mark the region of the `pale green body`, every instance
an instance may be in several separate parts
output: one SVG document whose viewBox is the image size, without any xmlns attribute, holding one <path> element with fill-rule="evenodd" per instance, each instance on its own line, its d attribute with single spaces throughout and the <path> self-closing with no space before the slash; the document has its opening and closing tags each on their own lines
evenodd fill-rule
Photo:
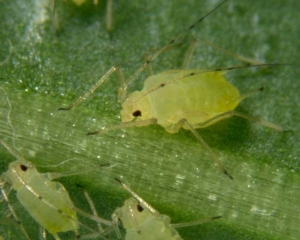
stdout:
<svg viewBox="0 0 300 240">
<path fill-rule="evenodd" d="M 131 197 L 125 201 L 122 207 L 116 209 L 112 217 L 114 219 L 120 219 L 123 225 L 126 230 L 126 240 L 182 240 L 177 231 L 170 225 L 170 217 L 161 214 L 155 215 L 147 209 L 145 207 L 141 212 L 141 206 L 140 208 L 139 203 L 135 198 Z M 140 232 L 137 232 L 139 228 Z"/>
<path fill-rule="evenodd" d="M 136 122 L 153 118 L 157 119 L 157 123 L 165 128 L 168 132 L 173 133 L 178 132 L 179 129 L 175 126 L 180 120 L 185 119 L 195 128 L 205 127 L 214 123 L 216 121 L 205 122 L 221 114 L 235 109 L 242 99 L 237 89 L 225 79 L 224 72 L 217 71 L 211 72 L 199 70 L 170 70 L 150 77 L 145 80 L 144 87 L 141 91 L 136 91 L 130 94 L 122 105 L 123 109 L 121 112 L 122 121 L 127 122 L 131 121 L 135 118 L 132 114 L 137 110 L 141 111 L 141 116 L 137 117 Z M 158 87 L 165 82 L 166 86 Z M 192 73 L 196 74 L 193 76 L 187 76 Z M 184 124 L 183 128 L 188 129 Z M 222 120 L 220 118 L 215 121 Z"/>
<path fill-rule="evenodd" d="M 20 202 L 33 218 L 45 229 L 52 234 L 68 231 L 78 231 L 78 224 L 76 212 L 73 209 L 73 204 L 68 193 L 61 183 L 50 181 L 46 174 L 39 173 L 33 164 L 29 162 L 18 161 L 10 162 L 8 171 L 1 175 L 1 179 L 12 186 L 17 193 L 17 197 Z M 27 169 L 25 170 L 24 165 Z"/>
</svg>

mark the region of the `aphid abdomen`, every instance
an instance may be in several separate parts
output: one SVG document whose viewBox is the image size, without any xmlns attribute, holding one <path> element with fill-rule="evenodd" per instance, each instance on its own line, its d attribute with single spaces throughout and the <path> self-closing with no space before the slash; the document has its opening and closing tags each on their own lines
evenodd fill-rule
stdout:
<svg viewBox="0 0 300 240">
<path fill-rule="evenodd" d="M 76 231 L 78 228 L 78 224 L 76 212 L 72 208 L 73 204 L 66 189 L 60 183 L 56 182 L 52 182 L 46 179 L 44 175 L 38 173 L 27 182 L 26 183 L 32 190 L 31 192 L 25 185 L 17 191 L 17 197 L 22 205 L 23 205 L 34 219 L 44 228 L 49 232 L 53 234 L 60 232 L 71 231 Z M 34 195 L 33 192 L 39 195 L 37 196 Z"/>
<path fill-rule="evenodd" d="M 168 83 L 166 85 L 149 93 L 153 110 L 153 117 L 158 118 L 158 124 L 162 125 L 169 132 L 177 132 L 178 130 L 171 127 L 183 119 L 185 119 L 195 128 L 208 126 L 200 124 L 218 115 L 231 110 L 234 110 L 241 100 L 239 92 L 233 85 L 228 82 L 222 72 L 205 72 L 197 70 L 178 70 L 176 71 L 170 71 L 148 78 L 145 82 L 145 87 L 142 91 L 148 91 L 154 87 L 164 83 Z M 195 72 L 195 75 L 188 75 Z M 214 122 L 210 122 L 208 125 L 212 124 Z"/>
</svg>

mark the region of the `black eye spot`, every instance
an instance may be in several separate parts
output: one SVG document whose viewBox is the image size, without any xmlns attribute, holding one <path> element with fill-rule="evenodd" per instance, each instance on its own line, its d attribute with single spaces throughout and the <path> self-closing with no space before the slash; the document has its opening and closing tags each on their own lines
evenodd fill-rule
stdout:
<svg viewBox="0 0 300 240">
<path fill-rule="evenodd" d="M 142 114 L 140 110 L 136 110 L 135 113 L 134 111 L 132 115 L 135 117 L 143 116 L 142 115 Z"/>
<path fill-rule="evenodd" d="M 20 168 L 22 171 L 26 171 L 27 169 L 28 168 L 24 165 L 22 164 L 21 163 Z"/>
<path fill-rule="evenodd" d="M 138 203 L 137 208 L 137 209 L 140 213 L 141 212 L 145 209 L 140 205 Z"/>
</svg>

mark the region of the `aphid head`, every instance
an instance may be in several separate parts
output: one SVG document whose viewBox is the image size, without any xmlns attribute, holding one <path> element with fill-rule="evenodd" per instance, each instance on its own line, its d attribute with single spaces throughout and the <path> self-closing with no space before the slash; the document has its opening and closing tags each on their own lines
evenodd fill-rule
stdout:
<svg viewBox="0 0 300 240">
<path fill-rule="evenodd" d="M 26 162 L 18 160 L 17 161 L 11 162 L 8 169 L 5 173 L 2 174 L 3 179 L 8 183 L 16 190 L 17 190 L 23 186 L 24 186 L 24 182 L 26 183 L 35 175 L 37 171 L 33 164 L 29 163 L 31 162 Z"/>
<path fill-rule="evenodd" d="M 123 108 L 121 111 L 122 122 L 129 122 L 134 120 L 135 119 L 137 121 L 141 120 L 145 120 L 153 118 L 152 111 L 152 110 L 148 96 L 142 96 L 141 92 L 136 91 L 132 93 L 128 96 L 128 98 L 123 102 L 122 106 Z"/>
</svg>

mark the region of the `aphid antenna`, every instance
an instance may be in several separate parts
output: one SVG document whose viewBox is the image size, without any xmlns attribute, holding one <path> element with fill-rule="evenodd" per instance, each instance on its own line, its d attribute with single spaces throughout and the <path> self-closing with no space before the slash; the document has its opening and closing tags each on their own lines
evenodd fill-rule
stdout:
<svg viewBox="0 0 300 240">
<path fill-rule="evenodd" d="M 137 219 L 131 206 L 128 206 L 130 213 L 131 216 L 134 221 L 135 228 L 138 234 L 139 233 L 140 235 L 141 231 L 139 225 L 137 221 Z"/>
<path fill-rule="evenodd" d="M 136 193 L 128 186 L 120 180 L 116 178 L 114 178 L 117 182 L 121 184 L 125 190 L 126 190 L 139 202 L 142 207 L 147 209 L 153 214 L 156 216 L 160 215 L 160 213 L 149 204 Z"/>
<path fill-rule="evenodd" d="M 187 32 L 193 29 L 197 25 L 199 24 L 206 18 L 214 12 L 224 4 L 229 0 L 227 0 L 222 1 L 222 2 L 207 13 L 191 25 L 183 32 L 178 35 L 178 36 L 174 38 L 166 45 L 161 48 L 150 58 L 132 75 L 129 79 L 125 81 L 127 87 L 132 81 L 134 81 L 139 74 L 151 63 L 162 53 L 172 46 L 173 45 L 178 42 L 178 40 L 182 38 L 186 33 Z"/>
<path fill-rule="evenodd" d="M 60 167 L 61 166 L 69 162 L 73 161 L 82 162 L 84 165 L 89 164 L 93 166 L 94 168 L 97 167 L 111 167 L 115 166 L 117 164 L 112 165 L 112 166 L 108 163 L 104 163 L 100 164 L 97 165 L 85 160 L 74 157 L 75 158 L 70 158 L 63 161 L 57 164 L 49 165 L 34 165 L 37 167 L 54 168 Z"/>
<path fill-rule="evenodd" d="M 211 14 L 219 8 L 229 0 L 224 0 L 218 5 L 199 19 L 194 23 L 187 28 L 184 32 L 180 34 L 169 42 L 169 43 L 156 51 L 152 57 L 147 60 L 128 80 L 124 80 L 123 78 L 121 86 L 119 89 L 120 102 L 123 102 L 126 98 L 127 93 L 127 88 L 130 83 L 135 80 L 137 76 L 149 66 L 151 62 L 153 62 L 158 56 L 169 48 L 177 42 L 184 35 L 193 28 L 200 23 Z M 114 72 L 120 68 L 116 66 L 113 66 L 108 70 L 92 88 L 87 92 L 78 98 L 77 100 L 66 107 L 61 107 L 57 110 L 69 110 L 76 106 L 87 99 L 97 88 L 101 86 L 106 79 Z"/>
<path fill-rule="evenodd" d="M 85 174 L 91 172 L 99 170 L 94 168 L 96 167 L 94 167 L 86 170 L 84 170 L 77 171 L 66 173 L 52 172 L 44 173 L 44 174 L 48 176 L 46 177 L 50 180 L 58 179 L 59 178 L 72 176 Z M 101 164 L 100 163 L 97 167 L 97 168 L 101 168 L 103 165 Z M 103 166 L 107 166 L 107 164 L 103 164 L 105 165 Z"/>
<path fill-rule="evenodd" d="M 201 220 L 189 222 L 185 222 L 181 223 L 170 224 L 171 227 L 178 228 L 188 227 L 192 226 L 199 225 L 206 223 L 213 222 L 211 221 L 217 220 L 223 217 L 221 216 L 215 216 L 213 217 L 212 217 Z"/>
<path fill-rule="evenodd" d="M 9 152 L 19 160 L 29 165 L 33 165 L 30 162 L 25 159 L 15 151 L 7 144 L 1 139 L 0 140 L 0 142 Z M 0 138 L 3 137 L 0 134 Z"/>
</svg>

